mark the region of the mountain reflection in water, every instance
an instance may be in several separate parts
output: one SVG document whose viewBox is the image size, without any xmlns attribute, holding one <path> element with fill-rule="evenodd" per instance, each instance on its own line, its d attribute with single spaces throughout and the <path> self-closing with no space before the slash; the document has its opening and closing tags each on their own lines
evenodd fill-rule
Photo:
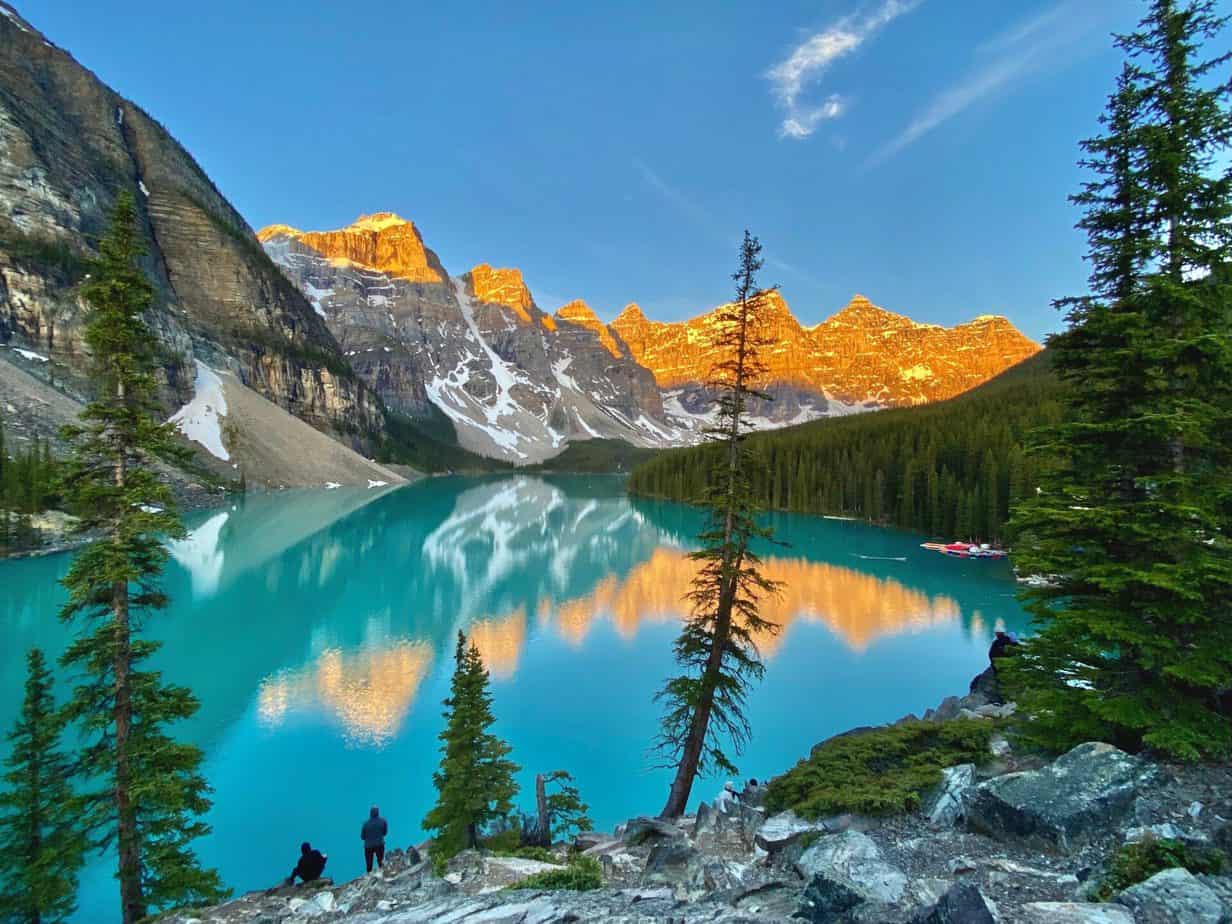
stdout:
<svg viewBox="0 0 1232 924">
<path fill-rule="evenodd" d="M 476 645 L 494 680 L 513 680 L 524 648 L 536 633 L 553 632 L 572 647 L 582 646 L 597 622 L 609 621 L 621 639 L 630 643 L 643 625 L 677 621 L 686 610 L 685 596 L 698 566 L 675 533 L 660 545 L 657 527 L 621 496 L 572 501 L 563 490 L 541 479 L 518 478 L 482 484 L 461 493 L 450 515 L 426 535 L 416 554 L 409 548 L 399 567 L 407 574 L 432 574 L 437 583 L 452 582 L 450 597 L 461 603 L 470 640 Z M 273 728 L 294 715 L 326 714 L 350 744 L 381 745 L 397 735 L 434 660 L 434 651 L 449 651 L 448 639 L 423 631 L 417 636 L 370 636 L 357 650 L 328 646 L 303 666 L 264 677 L 259 684 L 258 706 L 261 723 Z M 960 619 L 961 607 L 953 598 L 912 588 L 892 576 L 880 576 L 846 566 L 796 557 L 764 556 L 762 571 L 782 589 L 762 602 L 763 616 L 780 631 L 759 633 L 754 639 L 765 657 L 773 660 L 795 622 L 823 625 L 853 651 L 862 652 L 879 639 Z M 215 548 L 226 513 L 209 518 L 177 551 L 177 559 L 192 570 L 194 591 L 198 596 L 218 587 L 225 557 Z M 482 612 L 483 605 L 514 576 L 528 576 L 542 593 L 531 607 L 523 603 L 501 613 Z M 340 546 L 328 543 L 315 566 L 300 569 L 306 578 L 339 571 Z M 572 594 L 575 564 L 582 558 L 605 561 L 603 570 L 592 569 L 588 593 Z M 645 549 L 645 559 L 632 564 L 619 550 Z M 454 628 L 447 620 L 427 623 L 438 632 Z"/>
</svg>

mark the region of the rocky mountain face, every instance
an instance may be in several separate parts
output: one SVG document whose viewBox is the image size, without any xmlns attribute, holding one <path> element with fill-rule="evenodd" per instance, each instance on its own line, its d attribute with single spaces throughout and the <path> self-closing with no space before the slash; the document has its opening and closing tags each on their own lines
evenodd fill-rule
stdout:
<svg viewBox="0 0 1232 924">
<path fill-rule="evenodd" d="M 954 397 L 1038 352 L 1040 347 L 1017 331 L 1004 317 L 984 316 L 952 328 L 919 323 L 875 306 L 865 297 L 857 294 L 844 309 L 811 329 L 801 326 L 778 291 L 767 293 L 761 308 L 765 334 L 772 343 L 761 351 L 768 373 L 762 384 L 775 389 L 820 395 L 830 402 L 832 413 L 848 409 L 913 405 Z M 705 381 L 718 357 L 714 344 L 721 308 L 686 322 L 663 323 L 648 320 L 638 306 L 631 303 L 610 326 L 630 348 L 639 362 L 653 370 L 657 384 L 666 389 L 687 389 Z"/>
<path fill-rule="evenodd" d="M 392 409 L 416 419 L 440 412 L 451 420 L 464 448 L 522 464 L 556 455 L 570 441 L 595 437 L 619 438 L 644 447 L 695 443 L 716 413 L 706 383 L 720 354 L 715 344 L 720 308 L 687 322 L 654 322 L 632 303 L 609 326 L 582 300 L 571 301 L 550 315 L 541 310 L 518 270 L 481 264 L 452 279 L 413 224 L 390 213 L 363 216 L 342 230 L 306 232 L 276 224 L 257 233 L 268 253 L 312 303 L 338 339 L 354 368 Z M 769 372 L 762 385 L 776 400 L 758 408 L 751 424 L 760 430 L 832 415 L 939 400 L 968 390 L 1040 349 L 1002 318 L 987 317 L 952 328 L 921 324 L 875 307 L 860 295 L 838 314 L 814 328 L 802 327 L 779 292 L 769 292 L 763 305 L 764 332 L 771 343 L 762 353 Z"/>
<path fill-rule="evenodd" d="M 642 446 L 670 444 L 683 436 L 666 417 L 654 378 L 594 317 L 575 310 L 554 316 L 541 311 L 518 271 L 481 264 L 456 277 L 450 277 L 413 224 L 390 213 L 363 216 L 344 229 L 306 233 L 281 224 L 264 228 L 257 234 L 267 251 L 328 323 L 356 372 L 396 411 L 416 419 L 442 413 L 452 422 L 460 443 L 469 450 L 519 463 L 538 461 L 559 453 L 571 439 L 617 437 Z"/>
<path fill-rule="evenodd" d="M 79 397 L 88 394 L 84 307 L 77 288 L 118 194 L 126 190 L 134 196 L 149 253 L 144 266 L 157 292 L 148 320 L 161 343 L 168 409 L 193 397 L 195 360 L 234 374 L 241 383 L 315 427 L 364 449 L 376 444 L 384 424 L 380 401 L 351 369 L 323 319 L 265 255 L 249 227 L 182 146 L 135 104 L 121 97 L 7 6 L 0 2 L 0 341 L 2 358 L 26 357 L 28 370 Z M 380 262 L 385 255 L 362 255 Z"/>
</svg>

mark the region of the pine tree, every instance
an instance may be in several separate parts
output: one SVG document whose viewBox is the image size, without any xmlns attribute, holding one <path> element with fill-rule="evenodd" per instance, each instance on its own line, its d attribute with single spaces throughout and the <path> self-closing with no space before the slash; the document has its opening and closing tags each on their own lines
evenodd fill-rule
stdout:
<svg viewBox="0 0 1232 924">
<path fill-rule="evenodd" d="M 423 820 L 424 829 L 435 831 L 431 855 L 439 866 L 462 849 L 478 847 L 480 833 L 486 824 L 510 815 L 518 788 L 513 777 L 521 768 L 509 759 L 510 745 L 488 731 L 494 720 L 488 673 L 474 644 L 468 644 L 465 635 L 459 630 L 455 654 L 455 666 L 449 699 L 444 700 L 446 727 L 440 734 L 442 761 L 432 780 L 438 792 L 437 803 Z"/>
<path fill-rule="evenodd" d="M 190 844 L 210 830 L 201 818 L 210 806 L 198 748 L 173 739 L 166 727 L 194 715 L 198 704 L 188 689 L 165 683 L 159 673 L 143 666 L 159 645 L 139 637 L 143 615 L 166 607 L 168 600 L 157 584 L 167 556 L 162 538 L 184 535 L 169 488 L 156 476 L 154 457 L 179 458 L 171 426 L 158 422 L 151 333 L 141 316 L 152 301 L 152 288 L 137 263 L 143 251 L 131 195 L 118 197 L 108 234 L 99 243 L 99 257 L 82 292 L 92 311 L 84 338 L 92 350 L 97 397 L 82 413 L 82 425 L 64 430 L 74 449 L 63 484 L 81 518 L 79 527 L 100 537 L 77 554 L 63 582 L 69 595 L 60 617 L 78 630 L 61 662 L 82 675 L 65 710 L 86 740 L 80 764 L 93 789 L 86 794 L 84 818 L 97 847 L 116 847 L 122 922 L 131 924 L 155 909 L 214 902 L 226 895 L 215 872 L 201 868 Z"/>
<path fill-rule="evenodd" d="M 1232 141 L 1231 84 L 1206 79 L 1229 55 L 1200 60 L 1201 46 L 1225 24 L 1209 1 L 1152 0 L 1138 31 L 1117 40 L 1129 58 L 1103 121 L 1106 134 L 1084 144 L 1097 178 L 1077 196 L 1090 244 L 1090 295 L 1065 300 L 1070 328 L 1052 341 L 1055 368 L 1067 385 L 1065 419 L 1040 437 L 1041 491 L 1022 502 L 1015 514 L 1018 567 L 1058 578 L 1055 587 L 1032 591 L 1028 603 L 1044 627 L 1019 663 L 1018 695 L 1034 719 L 1026 728 L 1040 741 L 1055 748 L 1096 737 L 1130 748 L 1150 747 L 1187 760 L 1232 753 L 1232 724 L 1220 708 L 1220 694 L 1232 687 L 1232 322 L 1232 172 L 1215 170 L 1215 156 Z"/>
<path fill-rule="evenodd" d="M 676 771 L 662 817 L 673 818 L 684 814 L 696 775 L 715 768 L 734 773 L 735 767 L 722 748 L 724 738 L 739 754 L 751 735 L 743 709 L 748 689 L 765 671 L 753 637 L 778 631 L 758 614 L 758 599 L 776 590 L 776 584 L 759 573 L 759 558 L 750 545 L 756 539 L 769 539 L 772 531 L 757 522 L 758 503 L 751 480 L 755 461 L 745 441 L 751 402 L 769 399 L 754 387 L 766 374 L 758 352 L 766 344 L 762 319 L 765 291 L 758 291 L 756 277 L 763 265 L 760 241 L 745 231 L 735 280 L 736 300 L 719 311 L 715 347 L 723 358 L 714 368 L 712 386 L 717 391 L 717 425 L 706 433 L 719 446 L 703 497 L 708 510 L 706 526 L 698 537 L 702 548 L 690 555 L 700 566 L 689 593 L 691 611 L 674 646 L 675 658 L 687 673 L 669 680 L 656 698 L 666 706 L 656 750 Z"/>
<path fill-rule="evenodd" d="M 78 872 L 82 866 L 85 844 L 71 783 L 73 767 L 60 742 L 64 722 L 53 700 L 51 676 L 41 651 L 34 649 L 27 654 L 28 673 L 20 716 L 9 738 L 11 750 L 4 779 L 8 788 L 0 793 L 0 920 L 17 924 L 49 924 L 66 920 L 75 911 Z"/>
</svg>

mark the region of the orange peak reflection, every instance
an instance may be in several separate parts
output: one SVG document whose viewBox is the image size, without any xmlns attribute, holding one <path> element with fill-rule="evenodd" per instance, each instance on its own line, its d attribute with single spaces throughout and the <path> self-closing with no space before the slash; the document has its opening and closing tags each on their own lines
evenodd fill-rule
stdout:
<svg viewBox="0 0 1232 924">
<path fill-rule="evenodd" d="M 505 679 L 513 676 L 519 663 L 520 653 L 525 642 L 527 625 L 527 616 L 524 608 L 519 608 L 499 619 L 477 621 L 468 627 L 470 641 L 475 645 L 485 666 L 494 679 Z"/>
<path fill-rule="evenodd" d="M 401 641 L 388 648 L 345 654 L 334 648 L 323 652 L 314 664 L 263 681 L 258 694 L 258 713 L 262 723 L 272 726 L 280 724 L 289 712 L 323 707 L 331 711 L 343 727 L 348 740 L 360 744 L 383 744 L 395 736 L 414 701 L 417 689 L 430 668 L 433 657 L 430 647 L 420 642 Z"/>
<path fill-rule="evenodd" d="M 764 599 L 761 608 L 764 619 L 782 628 L 777 634 L 766 633 L 754 638 L 763 654 L 771 656 L 776 652 L 786 629 L 797 619 L 822 623 L 842 638 L 851 649 L 863 652 L 874 640 L 958 619 L 961 611 L 956 601 L 946 596 L 930 597 L 891 578 L 882 578 L 846 567 L 792 558 L 766 558 L 761 565 L 765 576 L 784 585 L 777 596 Z M 650 559 L 632 570 L 623 581 L 609 575 L 588 596 L 562 602 L 556 608 L 556 622 L 562 638 L 580 645 L 597 619 L 610 616 L 622 638 L 632 638 L 643 622 L 664 622 L 676 618 L 688 607 L 684 599 L 698 565 L 679 549 L 657 548 Z"/>
</svg>

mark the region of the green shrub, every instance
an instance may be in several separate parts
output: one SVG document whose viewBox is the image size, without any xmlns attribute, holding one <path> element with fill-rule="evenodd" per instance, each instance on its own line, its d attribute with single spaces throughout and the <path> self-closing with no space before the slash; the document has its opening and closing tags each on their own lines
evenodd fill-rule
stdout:
<svg viewBox="0 0 1232 924">
<path fill-rule="evenodd" d="M 480 838 L 479 843 L 480 848 L 501 856 L 513 856 L 520 847 L 521 843 L 519 830 L 515 828 L 509 828 Z"/>
<path fill-rule="evenodd" d="M 603 884 L 602 868 L 598 860 L 592 857 L 579 855 L 572 858 L 564 869 L 547 871 L 530 876 L 508 887 L 510 889 L 529 889 L 559 891 L 587 891 L 601 888 Z"/>
<path fill-rule="evenodd" d="M 1107 872 L 1091 896 L 1098 901 L 1108 901 L 1118 893 L 1166 869 L 1183 868 L 1192 873 L 1219 874 L 1223 869 L 1226 858 L 1222 852 L 1213 848 L 1190 848 L 1180 841 L 1172 839 L 1149 839 L 1140 842 L 1123 845 L 1112 858 Z"/>
<path fill-rule="evenodd" d="M 785 774 L 769 782 L 766 804 L 770 813 L 790 809 L 805 818 L 813 819 L 845 812 L 879 815 L 902 813 L 918 808 L 923 793 L 940 782 L 942 769 L 958 764 L 983 762 L 989 756 L 989 740 L 995 726 L 989 720 L 963 719 L 940 723 L 917 721 L 839 736 L 825 742 Z"/>
</svg>

